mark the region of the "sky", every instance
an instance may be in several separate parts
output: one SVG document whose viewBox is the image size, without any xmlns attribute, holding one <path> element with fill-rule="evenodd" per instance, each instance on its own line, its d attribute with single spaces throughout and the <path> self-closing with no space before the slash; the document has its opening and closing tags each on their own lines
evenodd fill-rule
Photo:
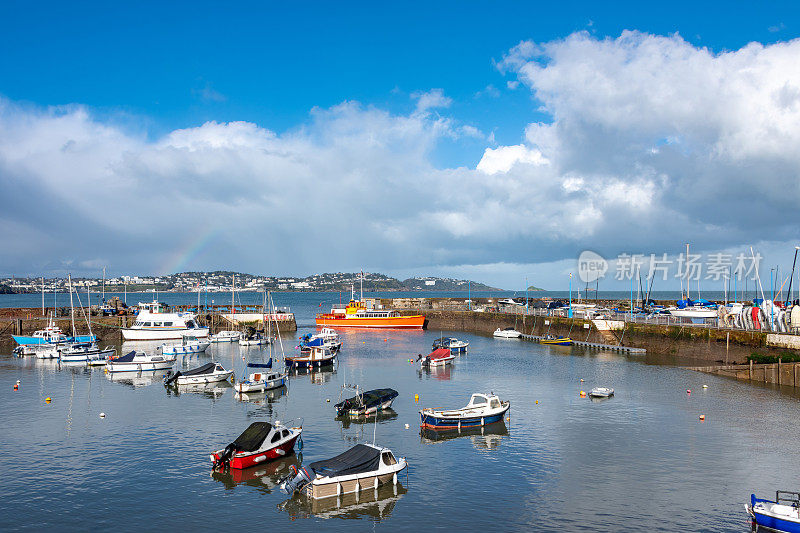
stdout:
<svg viewBox="0 0 800 533">
<path fill-rule="evenodd" d="M 583 3 L 484 2 L 318 3 L 231 2 L 39 3 L 8 1 L 0 5 L 0 189 L 0 220 L 6 245 L 0 257 L 0 275 L 93 275 L 105 266 L 111 275 L 225 269 L 272 275 L 302 275 L 330 271 L 377 271 L 400 277 L 431 275 L 468 278 L 512 290 L 529 284 L 563 290 L 581 252 L 589 249 L 609 259 L 625 254 L 679 254 L 690 241 L 694 253 L 748 253 L 751 245 L 765 257 L 762 277 L 776 264 L 788 273 L 797 240 L 796 207 L 800 202 L 800 5 L 782 2 Z M 625 288 L 625 280 L 607 279 L 607 288 Z M 680 281 L 671 276 L 660 289 L 675 288 Z"/>
</svg>

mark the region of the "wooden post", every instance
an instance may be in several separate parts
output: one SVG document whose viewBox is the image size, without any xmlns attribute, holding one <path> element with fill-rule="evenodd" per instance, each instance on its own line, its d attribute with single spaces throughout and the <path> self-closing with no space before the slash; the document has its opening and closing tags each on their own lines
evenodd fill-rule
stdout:
<svg viewBox="0 0 800 533">
<path fill-rule="evenodd" d="M 730 332 L 727 332 L 726 339 L 726 354 L 725 363 L 728 364 L 729 358 L 729 344 Z"/>
<path fill-rule="evenodd" d="M 753 376 L 753 362 L 752 358 L 749 362 L 749 373 L 748 375 L 750 380 L 752 380 Z"/>
<path fill-rule="evenodd" d="M 779 358 L 778 365 L 778 378 L 777 383 L 778 381 L 778 385 L 781 385 L 782 378 L 781 374 L 782 360 L 783 359 Z"/>
</svg>

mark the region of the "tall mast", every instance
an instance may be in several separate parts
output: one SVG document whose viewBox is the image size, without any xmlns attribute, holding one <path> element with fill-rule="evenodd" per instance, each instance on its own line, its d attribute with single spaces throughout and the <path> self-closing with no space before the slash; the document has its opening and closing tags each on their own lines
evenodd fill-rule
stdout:
<svg viewBox="0 0 800 533">
<path fill-rule="evenodd" d="M 102 303 L 105 303 L 105 279 L 106 267 L 103 267 L 103 271 L 102 288 Z"/>
<path fill-rule="evenodd" d="M 690 284 L 688 264 L 689 260 L 689 243 L 686 243 L 686 251 L 685 262 L 684 266 L 686 273 L 686 299 L 689 300 L 690 298 Z"/>
<path fill-rule="evenodd" d="M 70 314 L 71 320 L 72 331 L 73 341 L 76 334 L 74 315 L 73 294 L 71 280 L 71 274 L 68 274 L 68 283 L 70 294 L 70 304 L 71 310 Z"/>
<path fill-rule="evenodd" d="M 362 268 L 361 273 L 361 283 L 360 290 L 361 294 L 360 295 L 360 299 L 363 303 L 364 299 L 363 294 L 363 285 L 364 273 Z"/>
<path fill-rule="evenodd" d="M 42 275 L 42 316 L 45 316 L 45 293 L 44 278 Z"/>
</svg>

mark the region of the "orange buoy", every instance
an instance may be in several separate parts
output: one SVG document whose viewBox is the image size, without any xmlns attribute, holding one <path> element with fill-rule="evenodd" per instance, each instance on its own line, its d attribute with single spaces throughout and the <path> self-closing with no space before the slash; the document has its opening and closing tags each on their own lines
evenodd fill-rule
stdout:
<svg viewBox="0 0 800 533">
<path fill-rule="evenodd" d="M 705 415 L 700 414 L 702 415 L 699 416 L 699 420 L 701 421 L 705 421 Z"/>
<path fill-rule="evenodd" d="M 19 387 L 16 383 L 13 387 L 13 390 L 16 391 L 17 391 Z"/>
<path fill-rule="evenodd" d="M 48 396 L 45 400 L 46 403 L 50 403 L 51 402 L 51 398 L 49 397 Z"/>
<path fill-rule="evenodd" d="M 537 400 L 535 402 L 538 406 L 538 400 Z"/>
<path fill-rule="evenodd" d="M 414 399 L 415 403 L 418 403 L 419 399 L 419 395 L 417 394 L 415 394 Z"/>
<path fill-rule="evenodd" d="M 580 393 L 580 397 L 586 397 L 586 395 L 585 391 L 581 390 Z"/>
</svg>

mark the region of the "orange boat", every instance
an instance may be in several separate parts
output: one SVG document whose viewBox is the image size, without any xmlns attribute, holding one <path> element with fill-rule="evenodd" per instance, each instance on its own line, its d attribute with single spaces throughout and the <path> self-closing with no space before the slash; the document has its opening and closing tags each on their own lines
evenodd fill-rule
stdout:
<svg viewBox="0 0 800 533">
<path fill-rule="evenodd" d="M 424 315 L 401 316 L 397 311 L 381 309 L 367 309 L 363 301 L 352 300 L 346 305 L 335 305 L 329 313 L 321 313 L 316 316 L 316 326 L 323 327 L 341 328 L 345 327 L 366 328 L 417 329 L 422 329 L 425 321 Z"/>
</svg>

